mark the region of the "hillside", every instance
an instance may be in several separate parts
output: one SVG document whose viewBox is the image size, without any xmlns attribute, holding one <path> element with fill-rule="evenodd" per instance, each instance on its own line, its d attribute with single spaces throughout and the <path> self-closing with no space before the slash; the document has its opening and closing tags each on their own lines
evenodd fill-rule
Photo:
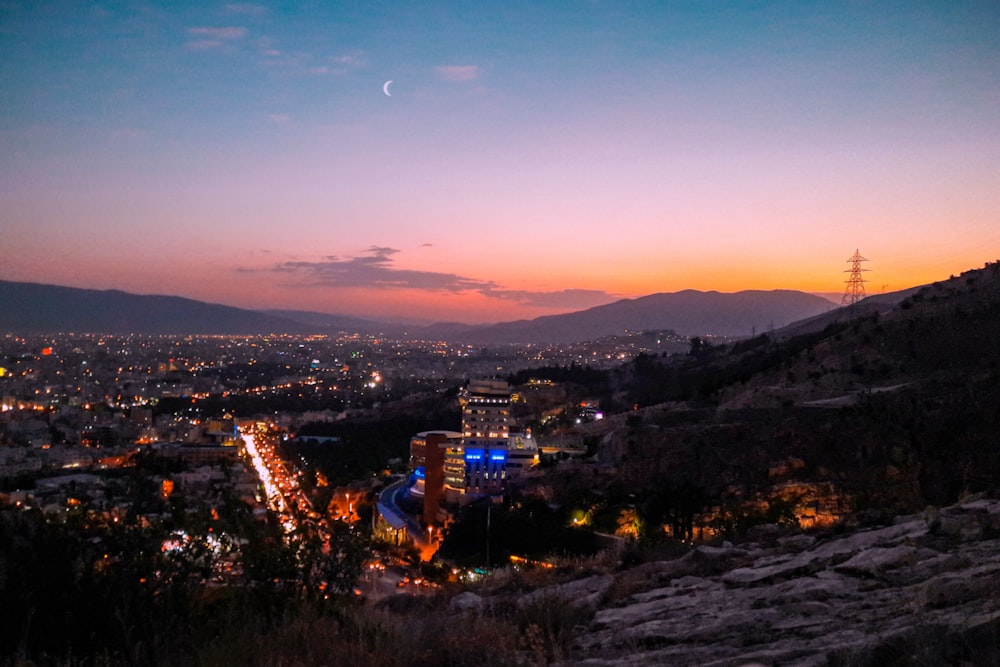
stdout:
<svg viewBox="0 0 1000 667">
<path fill-rule="evenodd" d="M 628 330 L 672 330 L 683 336 L 702 336 L 707 335 L 740 337 L 773 329 L 832 310 L 835 306 L 826 299 L 801 292 L 789 290 L 758 291 L 750 290 L 733 293 L 707 292 L 685 290 L 680 292 L 656 294 L 634 299 L 627 299 L 573 313 L 541 317 L 532 320 L 511 322 L 455 333 L 462 341 L 480 344 L 519 343 L 570 343 L 594 339 Z"/>
<path fill-rule="evenodd" d="M 953 278 L 899 293 L 890 300 L 872 298 L 858 304 L 858 310 L 842 309 L 838 318 L 826 321 L 823 329 L 798 324 L 776 333 L 774 349 L 788 352 L 778 368 L 763 368 L 741 387 L 732 387 L 722 396 L 721 407 L 774 406 L 792 401 L 808 405 L 824 405 L 812 401 L 854 401 L 863 394 L 885 392 L 894 387 L 910 386 L 916 390 L 933 382 L 972 381 L 996 372 L 1000 357 L 996 343 L 1000 334 L 1000 264 L 995 263 Z M 725 365 L 747 360 L 760 354 L 760 350 L 748 350 L 719 363 Z"/>
<path fill-rule="evenodd" d="M 482 327 L 451 323 L 422 326 L 410 326 L 308 311 L 276 310 L 261 312 L 170 296 L 139 295 L 113 290 L 101 291 L 31 283 L 0 281 L 0 330 L 21 333 L 74 332 L 129 334 L 232 334 L 277 333 L 301 334 L 343 331 L 415 338 L 458 341 L 484 345 L 519 343 L 560 343 L 581 342 L 630 331 L 672 329 L 683 335 L 743 336 L 766 330 L 830 310 L 834 306 L 824 299 L 795 291 L 721 293 L 688 291 L 625 300 L 580 312 Z"/>
<path fill-rule="evenodd" d="M 1000 659 L 1000 513 L 1000 501 L 972 497 L 956 506 L 896 517 L 887 525 L 808 535 L 776 530 L 761 530 L 741 545 L 697 546 L 680 555 L 617 568 L 593 564 L 571 580 L 539 583 L 528 576 L 505 573 L 476 593 L 463 593 L 452 600 L 448 610 L 456 625 L 496 617 L 498 609 L 511 609 L 524 625 L 538 622 L 537 660 L 595 667 L 659 665 L 712 665 L 720 667 L 759 665 L 991 665 Z"/>
<path fill-rule="evenodd" d="M 857 311 L 856 319 L 831 323 L 821 330 L 795 336 L 767 335 L 678 357 L 641 357 L 619 373 L 617 402 L 636 409 L 579 429 L 578 439 L 601 442 L 596 452 L 602 466 L 582 466 L 567 477 L 568 493 L 598 488 L 610 504 L 627 502 L 628 495 L 650 499 L 642 510 L 648 523 L 673 522 L 674 534 L 706 535 L 782 514 L 804 526 L 830 525 L 855 512 L 912 512 L 927 505 L 955 503 L 963 494 L 1000 490 L 1000 456 L 994 446 L 1000 436 L 1000 288 L 1000 262 L 915 291 L 884 314 Z"/>
<path fill-rule="evenodd" d="M 808 318 L 796 321 L 773 332 L 772 337 L 778 339 L 787 339 L 795 336 L 817 332 L 829 325 L 854 319 L 861 315 L 883 314 L 891 311 L 899 302 L 920 290 L 924 286 L 918 286 L 903 290 L 870 296 L 849 307 L 842 307 Z"/>
<path fill-rule="evenodd" d="M 137 295 L 115 290 L 100 291 L 30 283 L 0 281 L 0 331 L 19 333 L 41 333 L 64 332 L 122 334 L 230 334 L 313 333 L 318 327 L 252 311 L 172 296 Z"/>
</svg>

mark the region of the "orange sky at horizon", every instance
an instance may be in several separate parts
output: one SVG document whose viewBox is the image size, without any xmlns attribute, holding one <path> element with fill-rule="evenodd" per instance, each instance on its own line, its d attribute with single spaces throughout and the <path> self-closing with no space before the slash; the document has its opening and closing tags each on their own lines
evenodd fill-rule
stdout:
<svg viewBox="0 0 1000 667">
<path fill-rule="evenodd" d="M 144 294 L 167 294 L 250 309 L 278 309 L 305 310 L 370 318 L 420 322 L 449 321 L 484 323 L 525 319 L 580 310 L 585 307 L 560 307 L 526 306 L 515 300 L 492 298 L 471 290 L 461 292 L 360 288 L 340 290 L 335 300 L 327 301 L 323 288 L 297 287 L 289 290 L 274 282 L 271 276 L 262 274 L 246 279 L 221 266 L 208 273 L 169 263 L 159 266 L 147 265 L 144 269 L 119 267 L 120 276 L 106 270 L 96 285 L 91 277 L 81 281 L 68 266 L 64 272 L 55 271 L 47 281 L 57 284 L 90 289 L 117 289 L 122 276 L 128 276 L 131 286 L 126 291 Z M 775 265 L 758 270 L 723 272 L 712 271 L 666 280 L 652 271 L 643 281 L 630 277 L 603 290 L 609 295 L 597 301 L 609 302 L 622 298 L 635 298 L 656 293 L 686 290 L 732 292 L 747 290 L 791 289 L 821 295 L 837 303 L 843 293 L 849 270 L 848 252 L 812 275 L 803 263 L 797 272 Z M 922 265 L 900 268 L 889 266 L 861 250 L 870 261 L 864 264 L 868 295 L 899 290 L 946 279 L 1000 258 L 980 258 L 963 264 L 926 262 Z M 167 273 L 172 289 L 167 290 L 163 272 Z"/>
<path fill-rule="evenodd" d="M 788 289 L 841 294 L 855 248 L 868 258 L 868 292 L 893 291 L 940 280 L 1000 258 L 1000 3 L 578 3 L 420 3 L 374 9 L 364 3 L 256 4 L 179 5 L 150 0 L 138 22 L 135 7 L 9 3 L 0 7 L 0 239 L 0 279 L 178 296 L 247 308 L 307 310 L 360 317 L 475 323 L 527 319 L 660 292 Z"/>
</svg>

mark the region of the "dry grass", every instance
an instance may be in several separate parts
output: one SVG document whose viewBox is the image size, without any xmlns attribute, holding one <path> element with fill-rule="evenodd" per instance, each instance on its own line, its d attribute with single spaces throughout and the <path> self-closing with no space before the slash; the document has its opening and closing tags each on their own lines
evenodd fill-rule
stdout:
<svg viewBox="0 0 1000 667">
<path fill-rule="evenodd" d="M 324 616 L 307 613 L 286 621 L 269 631 L 260 633 L 244 628 L 220 637 L 200 648 L 189 662 L 170 660 L 169 664 L 184 664 L 225 667 L 415 667 L 480 665 L 484 667 L 503 667 L 520 664 L 518 627 L 514 622 L 483 615 L 470 615 L 459 618 L 442 613 L 428 613 L 417 610 L 401 613 L 366 606 L 352 608 L 341 614 Z"/>
</svg>

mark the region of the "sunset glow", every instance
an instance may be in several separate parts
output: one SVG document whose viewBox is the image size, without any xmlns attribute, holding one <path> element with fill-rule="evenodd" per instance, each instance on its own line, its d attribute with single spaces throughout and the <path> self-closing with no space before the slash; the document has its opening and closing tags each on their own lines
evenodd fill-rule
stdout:
<svg viewBox="0 0 1000 667">
<path fill-rule="evenodd" d="M 249 308 L 283 308 L 412 321 L 502 321 L 577 310 L 627 297 L 682 290 L 796 289 L 824 293 L 843 292 L 847 260 L 858 247 L 870 261 L 870 294 L 932 282 L 1000 258 L 1000 7 L 990 2 L 820 3 L 367 3 L 170 5 L 156 2 L 141 7 L 21 3 L 0 7 L 0 279 L 174 295 Z"/>
</svg>

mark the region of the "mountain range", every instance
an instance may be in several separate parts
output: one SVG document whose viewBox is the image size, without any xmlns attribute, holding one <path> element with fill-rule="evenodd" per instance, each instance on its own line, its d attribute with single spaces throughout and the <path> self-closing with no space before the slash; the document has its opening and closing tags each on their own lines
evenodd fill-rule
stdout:
<svg viewBox="0 0 1000 667">
<path fill-rule="evenodd" d="M 50 333 L 65 332 L 115 334 L 217 334 L 312 333 L 318 328 L 301 322 L 264 313 L 173 296 L 151 295 L 138 295 L 116 290 L 102 291 L 32 283 L 0 281 L 0 331 L 18 333 Z"/>
<path fill-rule="evenodd" d="M 773 329 L 832 310 L 837 307 L 826 299 L 802 292 L 790 290 L 757 291 L 751 290 L 729 293 L 684 290 L 679 292 L 654 294 L 634 299 L 625 299 L 577 312 L 498 324 L 451 333 L 450 337 L 477 344 L 522 343 L 569 343 L 589 340 L 624 331 L 668 329 L 685 336 L 713 335 L 734 337 L 747 336 Z"/>
<path fill-rule="evenodd" d="M 15 333 L 45 333 L 66 332 L 124 334 L 252 334 L 281 333 L 298 334 L 343 332 L 429 338 L 485 345 L 513 343 L 534 344 L 580 342 L 629 330 L 670 329 L 682 335 L 747 336 L 831 311 L 835 304 L 818 296 L 791 290 L 724 292 L 687 290 L 627 299 L 581 311 L 526 320 L 478 326 L 450 323 L 410 327 L 359 318 L 293 310 L 255 311 L 172 296 L 132 294 L 116 290 L 102 291 L 32 283 L 0 281 L 0 330 Z"/>
</svg>

